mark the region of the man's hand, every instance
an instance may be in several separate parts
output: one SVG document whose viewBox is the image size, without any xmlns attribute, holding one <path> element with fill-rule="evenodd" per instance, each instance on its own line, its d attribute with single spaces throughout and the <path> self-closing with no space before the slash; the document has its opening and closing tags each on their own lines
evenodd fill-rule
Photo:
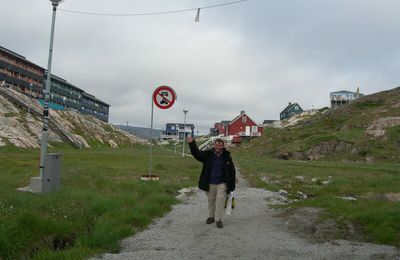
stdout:
<svg viewBox="0 0 400 260">
<path fill-rule="evenodd" d="M 194 140 L 193 139 L 191 135 L 188 135 L 187 138 L 187 142 L 190 143 Z"/>
</svg>

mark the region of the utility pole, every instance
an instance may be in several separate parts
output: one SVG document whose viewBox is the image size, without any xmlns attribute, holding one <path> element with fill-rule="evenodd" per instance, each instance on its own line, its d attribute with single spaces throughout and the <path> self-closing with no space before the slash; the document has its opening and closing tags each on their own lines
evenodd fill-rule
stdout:
<svg viewBox="0 0 400 260">
<path fill-rule="evenodd" d="M 52 58 L 53 48 L 54 34 L 56 14 L 56 10 L 58 5 L 62 0 L 51 0 L 53 8 L 51 28 L 50 44 L 49 49 L 48 65 L 47 74 L 46 86 L 44 92 L 44 96 L 43 119 L 43 123 L 42 132 L 41 145 L 40 168 L 40 177 L 43 178 L 45 158 L 47 152 L 48 132 L 49 110 L 48 99 L 49 101 L 50 85 L 51 72 Z"/>
</svg>

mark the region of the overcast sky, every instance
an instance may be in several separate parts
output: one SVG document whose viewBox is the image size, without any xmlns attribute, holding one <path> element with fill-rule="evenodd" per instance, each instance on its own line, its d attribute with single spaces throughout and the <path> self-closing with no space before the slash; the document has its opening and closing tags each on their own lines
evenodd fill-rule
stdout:
<svg viewBox="0 0 400 260">
<path fill-rule="evenodd" d="M 229 2 L 233 0 L 67 0 L 61 3 L 57 12 L 52 73 L 62 78 L 111 105 L 109 121 L 114 124 L 127 124 L 138 126 L 150 126 L 151 98 L 153 92 L 159 85 L 168 85 L 174 89 L 178 97 L 174 106 L 167 110 L 154 109 L 154 128 L 161 128 L 167 123 L 183 122 L 183 109 L 188 108 L 187 122 L 194 124 L 201 133 L 206 133 L 215 122 L 234 119 L 243 109 L 257 124 L 266 119 L 279 119 L 279 113 L 291 102 L 297 102 L 303 109 L 307 109 L 329 106 L 329 93 L 338 90 L 355 91 L 358 85 L 361 93 L 369 94 L 399 86 L 400 66 L 400 0 L 283 0 L 251 0 L 237 4 L 201 10 L 199 23 L 194 22 L 196 11 L 160 15 L 119 17 L 82 15 L 67 12 L 59 9 L 104 13 L 138 13 L 159 12 L 195 8 Z M 0 0 L 0 45 L 24 56 L 29 60 L 47 69 L 52 8 L 49 0 Z"/>
</svg>

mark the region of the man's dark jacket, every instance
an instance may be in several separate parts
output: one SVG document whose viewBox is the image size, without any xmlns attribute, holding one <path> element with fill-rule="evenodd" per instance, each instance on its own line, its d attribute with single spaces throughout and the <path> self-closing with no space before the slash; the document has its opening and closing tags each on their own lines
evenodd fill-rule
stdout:
<svg viewBox="0 0 400 260">
<path fill-rule="evenodd" d="M 212 161 L 212 156 L 214 152 L 213 149 L 206 151 L 200 151 L 197 146 L 197 145 L 194 139 L 193 141 L 189 143 L 190 151 L 194 158 L 203 163 L 203 165 L 199 181 L 199 187 L 201 190 L 208 191 L 209 189 L 209 184 L 211 176 L 212 166 L 213 162 Z M 235 177 L 236 173 L 234 165 L 229 151 L 224 148 L 221 155 L 223 162 L 223 167 L 224 179 L 226 180 L 227 192 L 228 193 L 235 190 Z"/>
</svg>

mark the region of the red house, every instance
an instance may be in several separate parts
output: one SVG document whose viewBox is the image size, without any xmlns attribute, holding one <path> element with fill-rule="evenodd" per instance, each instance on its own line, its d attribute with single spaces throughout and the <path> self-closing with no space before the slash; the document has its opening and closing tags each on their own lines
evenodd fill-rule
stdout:
<svg viewBox="0 0 400 260">
<path fill-rule="evenodd" d="M 231 121 L 222 121 L 219 123 L 215 123 L 214 126 L 214 130 L 213 128 L 215 135 L 221 135 L 221 134 L 225 136 L 227 136 L 227 131 L 226 133 L 227 127 Z"/>
<path fill-rule="evenodd" d="M 241 142 L 242 138 L 248 138 L 261 136 L 263 128 L 259 126 L 249 117 L 246 115 L 245 111 L 241 111 L 237 117 L 230 121 L 222 121 L 214 125 L 214 133 L 218 135 L 228 136 L 232 138 L 232 142 L 236 143 Z"/>
</svg>

